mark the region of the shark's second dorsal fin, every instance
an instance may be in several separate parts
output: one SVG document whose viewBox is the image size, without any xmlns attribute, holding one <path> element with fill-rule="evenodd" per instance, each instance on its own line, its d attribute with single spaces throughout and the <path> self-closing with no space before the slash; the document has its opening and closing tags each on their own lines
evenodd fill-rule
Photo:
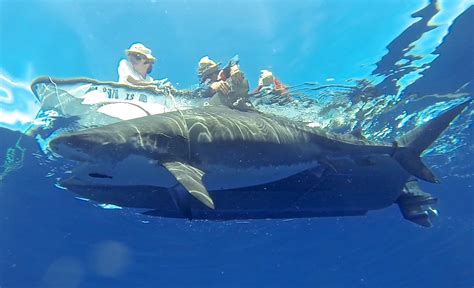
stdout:
<svg viewBox="0 0 474 288">
<path fill-rule="evenodd" d="M 365 142 L 368 142 L 368 139 L 362 134 L 362 130 L 360 129 L 355 129 L 357 130 L 353 130 L 351 133 L 352 136 L 356 137 L 356 138 Z"/>
<path fill-rule="evenodd" d="M 202 177 L 204 174 L 204 172 L 186 163 L 178 161 L 174 161 L 170 162 L 161 163 L 177 180 L 188 192 L 209 208 L 214 209 L 214 203 L 207 190 L 202 182 Z"/>
</svg>

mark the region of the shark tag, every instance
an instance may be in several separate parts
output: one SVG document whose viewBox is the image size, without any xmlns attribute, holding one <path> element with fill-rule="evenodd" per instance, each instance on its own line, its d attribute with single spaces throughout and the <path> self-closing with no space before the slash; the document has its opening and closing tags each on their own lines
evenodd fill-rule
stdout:
<svg viewBox="0 0 474 288">
<path fill-rule="evenodd" d="M 174 162 L 167 162 L 162 164 L 177 180 L 188 192 L 208 207 L 214 209 L 214 204 L 212 199 L 208 193 L 202 182 L 202 177 L 204 174 L 204 172 L 186 163 L 176 161 Z"/>
</svg>

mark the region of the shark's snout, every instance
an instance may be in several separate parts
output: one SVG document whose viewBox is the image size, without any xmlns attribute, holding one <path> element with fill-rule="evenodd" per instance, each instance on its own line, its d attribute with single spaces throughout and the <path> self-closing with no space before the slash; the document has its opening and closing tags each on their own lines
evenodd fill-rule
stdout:
<svg viewBox="0 0 474 288">
<path fill-rule="evenodd" d="M 91 161 L 93 158 L 89 150 L 90 145 L 83 136 L 79 135 L 72 135 L 70 136 L 61 136 L 56 138 L 49 142 L 49 147 L 53 152 L 62 157 L 68 159 L 79 161 Z"/>
</svg>

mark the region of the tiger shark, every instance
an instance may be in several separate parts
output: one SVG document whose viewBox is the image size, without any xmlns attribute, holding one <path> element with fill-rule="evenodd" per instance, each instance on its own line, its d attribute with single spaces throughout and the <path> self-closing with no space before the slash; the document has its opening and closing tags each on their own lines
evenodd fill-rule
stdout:
<svg viewBox="0 0 474 288">
<path fill-rule="evenodd" d="M 191 219 L 195 206 L 187 195 L 192 195 L 211 211 L 219 212 L 220 207 L 215 205 L 214 197 L 219 194 L 211 191 L 237 191 L 274 183 L 310 171 L 314 174 L 337 174 L 339 170 L 348 173 L 364 173 L 387 169 L 384 177 L 400 178 L 404 184 L 411 176 L 433 183 L 440 182 L 422 161 L 420 154 L 431 145 L 449 125 L 469 104 L 468 100 L 448 110 L 421 126 L 414 129 L 391 143 L 375 143 L 361 137 L 331 133 L 317 128 L 304 126 L 297 122 L 256 111 L 241 111 L 222 106 L 212 106 L 148 116 L 59 136 L 49 143 L 51 150 L 63 157 L 80 163 L 72 172 L 76 181 L 97 186 L 157 187 L 168 191 L 178 211 Z M 367 170 L 371 165 L 376 165 L 377 169 Z M 332 181 L 333 185 L 338 185 L 337 181 Z M 238 205 L 231 209 L 239 209 Z"/>
</svg>

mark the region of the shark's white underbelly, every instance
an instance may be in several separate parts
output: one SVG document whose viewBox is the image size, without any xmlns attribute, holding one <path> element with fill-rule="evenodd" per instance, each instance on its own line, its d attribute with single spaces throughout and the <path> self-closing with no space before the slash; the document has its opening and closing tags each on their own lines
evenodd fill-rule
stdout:
<svg viewBox="0 0 474 288">
<path fill-rule="evenodd" d="M 242 168 L 217 165 L 212 165 L 201 168 L 206 172 L 203 178 L 203 182 L 208 190 L 220 190 L 259 185 L 283 179 L 298 173 L 317 166 L 318 162 L 313 162 L 311 163 L 306 163 L 291 165 L 256 167 L 248 167 Z"/>
<path fill-rule="evenodd" d="M 75 177 L 92 184 L 119 185 L 146 185 L 162 187 L 172 187 L 178 184 L 177 180 L 164 167 L 157 163 L 151 162 L 148 158 L 136 156 L 131 156 L 117 164 L 107 163 L 84 164 L 72 171 Z M 206 174 L 203 177 L 203 182 L 207 190 L 219 190 L 228 189 L 258 185 L 280 180 L 319 165 L 316 161 L 291 165 L 252 167 L 247 167 L 215 165 L 196 166 Z"/>
</svg>

